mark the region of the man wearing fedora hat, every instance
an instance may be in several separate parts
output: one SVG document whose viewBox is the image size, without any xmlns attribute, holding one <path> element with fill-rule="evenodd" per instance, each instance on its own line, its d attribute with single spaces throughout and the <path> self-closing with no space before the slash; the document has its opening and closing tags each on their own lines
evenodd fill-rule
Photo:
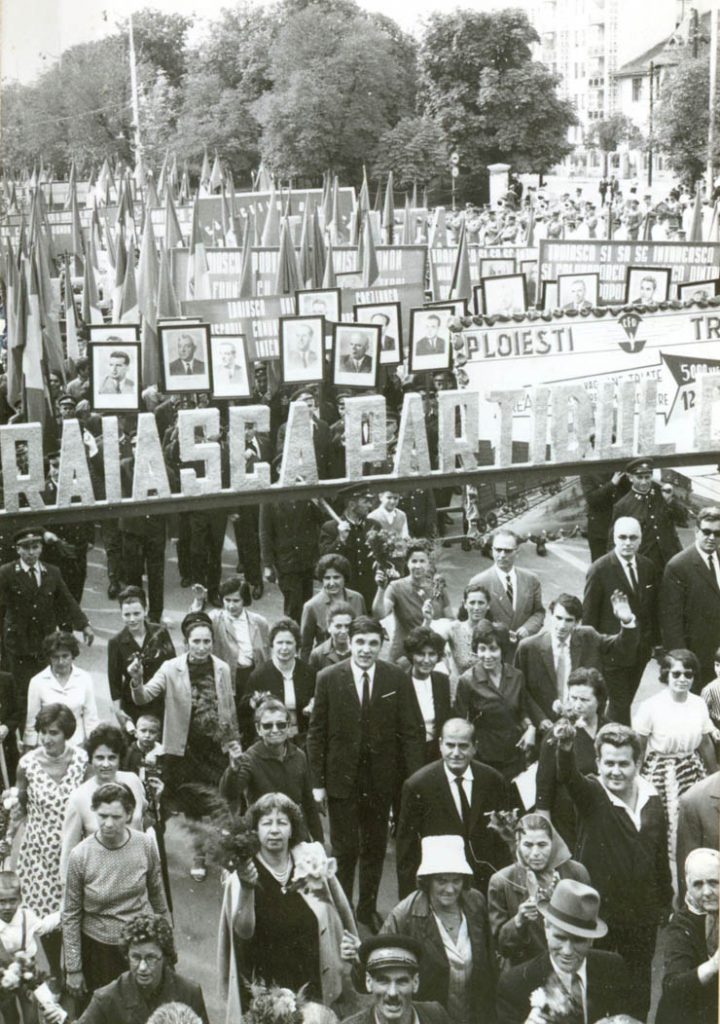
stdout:
<svg viewBox="0 0 720 1024">
<path fill-rule="evenodd" d="M 564 998 L 569 1010 L 562 1019 L 580 1024 L 591 1024 L 601 1018 L 626 1011 L 628 1006 L 629 980 L 624 962 L 618 954 L 593 950 L 593 941 L 607 934 L 607 925 L 599 918 L 600 896 L 594 888 L 572 879 L 562 879 L 557 883 L 549 902 L 538 906 L 543 918 L 548 951 L 527 962 L 510 968 L 501 974 L 498 986 L 497 1005 L 497 1024 L 523 1024 L 528 1020 L 541 1022 L 545 1020 L 540 1003 L 543 998 L 558 1001 Z"/>
<path fill-rule="evenodd" d="M 399 935 L 376 935 L 362 943 L 359 950 L 360 962 L 365 974 L 365 986 L 371 998 L 371 1004 L 359 1012 L 346 1018 L 343 1024 L 450 1024 L 450 1019 L 442 1006 L 436 1002 L 415 1002 L 412 997 L 417 993 L 420 983 L 420 961 L 422 953 L 421 944 L 411 936 Z"/>
</svg>

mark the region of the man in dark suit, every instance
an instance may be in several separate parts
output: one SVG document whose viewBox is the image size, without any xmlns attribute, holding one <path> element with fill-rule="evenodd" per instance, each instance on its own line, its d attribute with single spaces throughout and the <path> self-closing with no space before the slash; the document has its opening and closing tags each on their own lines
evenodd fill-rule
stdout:
<svg viewBox="0 0 720 1024">
<path fill-rule="evenodd" d="M 628 491 L 630 485 L 624 472 L 619 471 L 611 475 L 591 474 L 581 474 L 580 482 L 586 504 L 587 524 L 587 538 L 592 562 L 608 552 L 608 537 L 615 503 Z"/>
<path fill-rule="evenodd" d="M 340 356 L 340 370 L 347 373 L 362 373 L 366 374 L 372 372 L 372 358 L 367 352 L 369 345 L 369 337 L 361 331 L 353 331 L 349 337 L 349 352 Z"/>
<path fill-rule="evenodd" d="M 660 623 L 663 645 L 668 650 L 683 648 L 691 650 L 699 659 L 701 668 L 700 678 L 693 681 L 693 691 L 699 693 L 701 686 L 715 677 L 714 658 L 720 637 L 720 562 L 718 552 L 720 541 L 720 507 L 707 507 L 700 510 L 696 518 L 695 543 L 672 558 L 665 568 L 660 591 Z"/>
<path fill-rule="evenodd" d="M 609 634 L 615 631 L 617 621 L 612 600 L 612 594 L 619 590 L 624 593 L 636 618 L 638 641 L 635 660 L 630 664 L 617 665 L 612 658 L 607 658 L 603 672 L 609 695 L 608 720 L 630 725 L 630 708 L 653 649 L 660 643 L 658 612 L 659 575 L 653 562 L 639 554 L 642 534 L 639 522 L 629 516 L 616 520 L 613 529 L 614 549 L 592 564 L 587 573 L 583 603 L 583 624 L 594 627 L 599 633 Z"/>
<path fill-rule="evenodd" d="M 706 778 L 699 780 L 680 797 L 677 832 L 677 874 L 682 896 L 684 892 L 684 866 L 688 855 L 696 848 L 707 848 L 720 849 L 720 771 L 716 771 Z"/>
<path fill-rule="evenodd" d="M 447 349 L 447 339 L 439 336 L 438 334 L 441 322 L 440 317 L 435 314 L 429 314 L 425 319 L 427 334 L 417 340 L 414 355 L 418 357 L 437 355 L 445 353 Z"/>
<path fill-rule="evenodd" d="M 596 668 L 603 673 L 607 664 L 622 666 L 633 661 L 636 656 L 638 637 L 635 618 L 626 597 L 619 589 L 611 595 L 616 629 L 618 619 L 622 628 L 611 635 L 601 634 L 591 626 L 580 625 L 582 618 L 582 604 L 576 596 L 562 593 L 550 606 L 550 629 L 521 641 L 516 652 L 515 665 L 523 673 L 528 695 L 535 705 L 541 731 L 547 730 L 560 712 L 566 696 L 568 677 L 573 670 L 579 668 Z"/>
<path fill-rule="evenodd" d="M 242 504 L 230 517 L 233 525 L 238 557 L 237 571 L 243 574 L 251 587 L 253 600 L 260 600 L 264 591 L 262 573 L 259 531 L 259 520 L 260 508 L 259 504 Z M 251 473 L 257 463 L 270 463 L 272 459 L 270 438 L 266 435 L 257 433 L 254 424 L 248 422 L 245 426 L 245 464 L 246 472 Z"/>
<path fill-rule="evenodd" d="M 640 523 L 642 534 L 640 553 L 654 562 L 659 572 L 663 571 L 666 564 L 681 548 L 675 525 L 673 513 L 664 498 L 659 484 L 652 480 L 653 462 L 645 456 L 631 461 L 625 469 L 630 481 L 631 489 L 615 503 L 612 515 L 612 523 L 623 517 L 633 517 Z"/>
<path fill-rule="evenodd" d="M 169 373 L 174 376 L 181 375 L 196 375 L 205 373 L 205 363 L 201 360 L 194 358 L 196 347 L 196 343 L 191 334 L 182 334 L 178 342 L 178 358 L 170 362 L 169 367 Z"/>
<path fill-rule="evenodd" d="M 487 814 L 508 806 L 508 795 L 504 779 L 497 771 L 475 760 L 474 726 L 463 719 L 451 718 L 443 726 L 440 745 L 441 760 L 427 765 L 408 778 L 403 787 L 396 845 L 399 896 L 401 900 L 416 888 L 415 876 L 421 860 L 421 839 L 429 835 L 462 835 L 465 841 L 466 856 L 473 871 L 477 887 L 485 891 L 491 874 L 509 862 L 508 852 L 497 833 L 488 828 Z"/>
<path fill-rule="evenodd" d="M 444 1007 L 438 1002 L 414 1002 L 413 997 L 418 991 L 420 983 L 420 963 L 423 951 L 420 943 L 410 936 L 395 934 L 374 937 L 365 941 L 359 948 L 360 967 L 364 969 L 366 990 L 371 997 L 371 1003 L 362 1010 L 344 1019 L 343 1024 L 428 1024 L 450 1024 L 450 1020 Z"/>
<path fill-rule="evenodd" d="M 593 950 L 593 942 L 607 933 L 607 925 L 599 918 L 600 896 L 592 887 L 571 879 L 560 879 L 548 903 L 538 905 L 544 925 L 548 951 L 524 963 L 511 967 L 501 974 L 497 994 L 497 1024 L 523 1024 L 531 1015 L 531 996 L 540 989 L 549 1001 L 563 999 L 568 1007 L 562 1019 L 582 1024 L 627 1011 L 629 980 L 623 960 L 618 954 Z M 538 1007 L 539 1019 L 546 1020 L 542 1013 L 542 1007 Z"/>
<path fill-rule="evenodd" d="M 42 640 L 64 624 L 69 623 L 74 630 L 82 631 L 88 646 L 94 641 L 94 633 L 87 618 L 69 591 L 58 569 L 39 561 L 43 543 L 43 531 L 35 527 L 26 527 L 16 532 L 14 539 L 19 558 L 0 567 L 0 613 L 4 666 L 14 679 L 17 702 L 24 721 L 28 682 L 48 664 L 42 654 Z"/>
<path fill-rule="evenodd" d="M 492 554 L 495 566 L 477 574 L 470 581 L 470 585 L 483 585 L 489 590 L 491 599 L 489 617 L 494 621 L 502 622 L 510 631 L 510 639 L 513 644 L 540 631 L 544 621 L 545 613 L 543 605 L 540 580 L 534 573 L 515 567 L 520 538 L 512 531 L 501 527 L 492 536 Z"/>
<path fill-rule="evenodd" d="M 338 865 L 338 878 L 351 902 L 355 869 L 359 858 L 359 882 L 358 919 L 377 933 L 382 922 L 375 907 L 385 854 L 390 805 L 404 779 L 423 764 L 425 732 L 419 726 L 412 706 L 413 696 L 409 679 L 393 665 L 378 660 L 383 639 L 382 627 L 376 620 L 360 615 L 350 626 L 350 660 L 322 670 L 317 677 L 314 706 L 306 742 L 316 801 L 324 812 L 329 812 L 331 841 Z"/>
</svg>

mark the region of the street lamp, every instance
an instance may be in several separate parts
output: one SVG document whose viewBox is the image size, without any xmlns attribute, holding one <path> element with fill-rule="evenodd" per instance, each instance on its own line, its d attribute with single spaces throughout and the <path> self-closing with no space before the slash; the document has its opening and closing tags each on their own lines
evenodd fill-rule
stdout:
<svg viewBox="0 0 720 1024">
<path fill-rule="evenodd" d="M 456 180 L 459 175 L 459 162 L 460 158 L 457 151 L 453 151 L 450 156 L 451 189 L 452 205 L 453 213 L 456 209 Z"/>
</svg>

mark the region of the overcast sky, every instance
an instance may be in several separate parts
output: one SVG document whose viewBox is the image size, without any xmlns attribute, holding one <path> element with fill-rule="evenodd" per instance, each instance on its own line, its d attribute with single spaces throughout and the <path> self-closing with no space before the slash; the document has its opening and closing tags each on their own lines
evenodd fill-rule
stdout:
<svg viewBox="0 0 720 1024">
<path fill-rule="evenodd" d="M 116 21 L 132 11 L 147 7 L 155 7 L 167 12 L 173 11 L 188 15 L 200 11 L 204 18 L 214 18 L 223 7 L 233 6 L 231 0 L 121 0 L 0 0 L 1 19 L 0 36 L 1 78 L 29 81 L 63 50 L 76 43 L 99 38 L 114 29 Z M 381 11 L 391 16 L 408 31 L 415 29 L 421 19 L 435 9 L 449 10 L 448 0 L 359 0 L 360 6 L 370 10 Z M 512 5 L 511 0 L 465 0 L 457 5 L 482 11 Z"/>
</svg>

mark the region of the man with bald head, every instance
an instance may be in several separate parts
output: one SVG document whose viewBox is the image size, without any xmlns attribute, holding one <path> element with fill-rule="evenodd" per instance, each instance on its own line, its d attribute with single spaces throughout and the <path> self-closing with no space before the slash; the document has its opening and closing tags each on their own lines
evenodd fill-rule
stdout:
<svg viewBox="0 0 720 1024">
<path fill-rule="evenodd" d="M 497 771 L 475 760 L 476 752 L 474 726 L 463 718 L 453 718 L 444 723 L 440 743 L 441 759 L 423 767 L 410 776 L 403 785 L 396 846 L 399 895 L 402 899 L 416 888 L 416 873 L 421 861 L 421 842 L 423 837 L 435 835 L 462 835 L 465 841 L 465 854 L 474 874 L 475 886 L 485 892 L 491 874 L 509 862 L 508 852 L 497 833 L 488 828 L 488 813 L 509 807 L 509 797 L 504 779 Z"/>
<path fill-rule="evenodd" d="M 664 966 L 661 997 L 655 1019 L 657 1024 L 718 1024 L 718 977 L 720 962 L 720 951 L 718 947 L 718 917 L 720 878 L 720 855 L 716 849 L 700 848 L 690 853 L 685 862 L 685 903 L 674 915 L 666 931 L 664 941 Z"/>
<path fill-rule="evenodd" d="M 340 357 L 340 370 L 347 373 L 370 373 L 372 369 L 372 359 L 368 352 L 370 337 L 364 331 L 352 331 L 349 336 L 349 351 Z"/>
<path fill-rule="evenodd" d="M 642 540 L 642 531 L 638 519 L 624 515 L 613 523 L 613 550 L 591 564 L 587 573 L 583 603 L 583 623 L 592 626 L 600 633 L 611 633 L 616 631 L 616 621 L 611 598 L 614 591 L 621 590 L 626 596 L 637 621 L 638 645 L 635 660 L 630 664 L 618 664 L 609 656 L 603 672 L 609 695 L 608 719 L 630 726 L 630 711 L 633 700 L 654 647 L 660 643 L 658 614 L 659 574 L 654 562 L 639 553 Z"/>
</svg>

